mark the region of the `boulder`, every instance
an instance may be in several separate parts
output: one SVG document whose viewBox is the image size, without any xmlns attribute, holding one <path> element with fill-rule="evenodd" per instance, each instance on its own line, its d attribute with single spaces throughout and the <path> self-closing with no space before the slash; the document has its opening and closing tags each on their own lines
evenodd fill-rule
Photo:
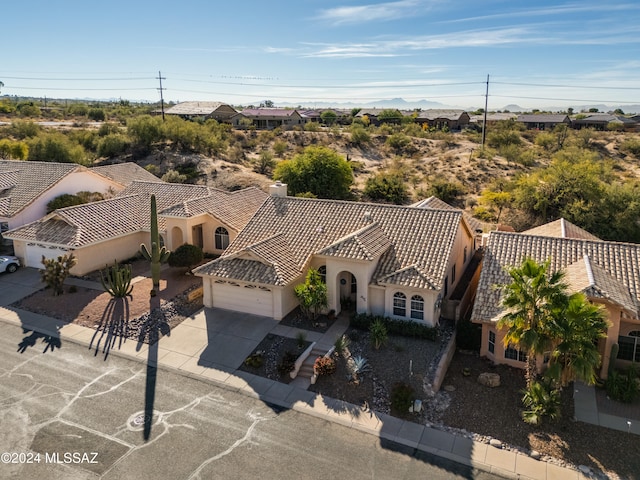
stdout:
<svg viewBox="0 0 640 480">
<path fill-rule="evenodd" d="M 483 372 L 478 377 L 477 382 L 485 386 L 493 388 L 500 386 L 500 375 L 495 373 Z"/>
</svg>

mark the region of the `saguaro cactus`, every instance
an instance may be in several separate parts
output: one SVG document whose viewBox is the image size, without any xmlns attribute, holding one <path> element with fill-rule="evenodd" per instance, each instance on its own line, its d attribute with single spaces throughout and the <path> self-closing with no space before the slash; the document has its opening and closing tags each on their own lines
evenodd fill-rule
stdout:
<svg viewBox="0 0 640 480">
<path fill-rule="evenodd" d="M 132 275 L 132 270 L 131 265 L 120 266 L 117 262 L 115 262 L 111 267 L 107 267 L 104 272 L 101 270 L 100 280 L 104 289 L 113 297 L 118 298 L 123 298 L 131 295 L 133 289 L 133 285 L 131 285 Z"/>
<path fill-rule="evenodd" d="M 160 247 L 160 239 L 158 231 L 157 210 L 155 195 L 151 195 L 151 249 L 149 250 L 144 243 L 141 244 L 140 251 L 144 258 L 151 262 L 151 272 L 153 284 L 153 287 L 150 293 L 154 297 L 159 289 L 160 275 L 160 267 L 162 263 L 166 262 L 171 252 L 164 247 Z"/>
</svg>

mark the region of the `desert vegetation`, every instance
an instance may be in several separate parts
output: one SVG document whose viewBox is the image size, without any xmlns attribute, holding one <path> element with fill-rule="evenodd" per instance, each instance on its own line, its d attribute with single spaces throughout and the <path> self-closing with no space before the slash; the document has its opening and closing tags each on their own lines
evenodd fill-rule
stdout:
<svg viewBox="0 0 640 480">
<path fill-rule="evenodd" d="M 512 120 L 488 125 L 486 143 L 482 148 L 480 131 L 470 129 L 455 133 L 444 130 L 425 129 L 407 119 L 397 119 L 390 110 L 388 121 L 375 127 L 365 118 L 354 117 L 340 122 L 327 114 L 320 122 L 290 129 L 257 130 L 250 126 L 239 130 L 213 120 L 188 120 L 151 114 L 156 105 L 134 105 L 127 102 L 51 104 L 46 108 L 35 103 L 1 101 L 0 119 L 8 123 L 0 128 L 0 158 L 68 162 L 90 165 L 134 160 L 165 181 L 205 184 L 232 190 L 252 185 L 263 187 L 278 178 L 290 184 L 290 194 L 402 204 L 409 204 L 432 195 L 465 210 L 487 224 L 506 223 L 518 231 L 563 217 L 606 240 L 640 242 L 640 226 L 636 220 L 640 215 L 640 134 L 616 131 L 573 130 L 564 126 L 545 131 L 527 130 Z M 42 127 L 35 120 L 71 121 L 64 126 Z M 316 175 L 323 165 L 333 167 L 333 174 Z"/>
</svg>

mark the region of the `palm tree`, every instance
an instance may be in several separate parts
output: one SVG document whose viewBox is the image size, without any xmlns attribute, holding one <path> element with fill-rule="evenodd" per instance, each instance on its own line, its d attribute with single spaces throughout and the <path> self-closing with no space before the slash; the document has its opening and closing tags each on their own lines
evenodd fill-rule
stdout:
<svg viewBox="0 0 640 480">
<path fill-rule="evenodd" d="M 530 258 L 526 258 L 519 267 L 511 267 L 507 271 L 512 281 L 508 284 L 502 285 L 502 307 L 506 310 L 506 314 L 499 320 L 497 325 L 498 329 L 508 329 L 504 338 L 505 347 L 511 345 L 526 352 L 527 356 L 525 371 L 526 380 L 528 390 L 532 385 L 537 376 L 536 357 L 551 347 L 551 333 L 549 327 L 554 312 L 566 303 L 567 297 L 566 291 L 567 285 L 562 282 L 565 273 L 560 271 L 549 273 L 550 260 L 541 264 Z"/>
<path fill-rule="evenodd" d="M 555 311 L 550 326 L 550 332 L 553 344 L 547 375 L 562 387 L 575 380 L 580 380 L 589 384 L 595 383 L 596 377 L 596 370 L 600 364 L 601 358 L 597 348 L 597 339 L 606 337 L 609 323 L 601 306 L 591 304 L 583 293 L 577 293 L 570 296 L 566 304 Z"/>
</svg>

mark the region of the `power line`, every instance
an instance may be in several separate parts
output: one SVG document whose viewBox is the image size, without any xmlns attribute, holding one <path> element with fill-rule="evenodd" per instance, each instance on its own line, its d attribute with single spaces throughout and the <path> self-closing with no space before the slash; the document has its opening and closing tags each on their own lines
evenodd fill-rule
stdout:
<svg viewBox="0 0 640 480">
<path fill-rule="evenodd" d="M 95 78 L 56 78 L 34 77 L 7 76 L 3 76 L 4 79 L 21 80 L 33 80 L 56 81 L 118 81 L 141 80 L 150 80 L 152 77 L 129 77 Z"/>
<path fill-rule="evenodd" d="M 616 90 L 639 90 L 640 92 L 640 87 L 621 87 L 593 86 L 569 84 L 545 84 L 527 83 L 507 82 L 503 82 L 495 81 L 491 83 L 503 85 L 524 86 L 548 87 L 559 88 L 569 88 L 576 89 L 574 88 L 589 89 Z"/>
</svg>

